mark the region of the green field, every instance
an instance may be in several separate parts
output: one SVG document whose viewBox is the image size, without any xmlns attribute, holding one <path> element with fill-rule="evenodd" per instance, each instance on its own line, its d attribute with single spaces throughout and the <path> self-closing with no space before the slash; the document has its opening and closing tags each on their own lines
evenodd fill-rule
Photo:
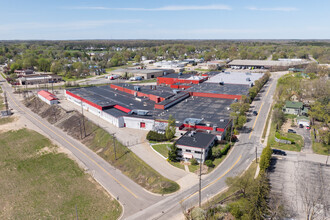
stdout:
<svg viewBox="0 0 330 220">
<path fill-rule="evenodd" d="M 304 144 L 303 138 L 300 135 L 291 133 L 281 133 L 282 136 L 285 137 L 292 139 L 295 141 L 295 144 L 287 144 L 279 143 L 275 141 L 275 125 L 276 124 L 272 123 L 268 139 L 268 145 L 269 145 L 273 148 L 285 150 L 294 151 L 300 151 Z"/>
<path fill-rule="evenodd" d="M 9 131 L 0 135 L 0 193 L 1 197 L 0 202 L 0 219 L 76 219 L 76 206 L 79 219 L 117 219 L 120 215 L 122 211 L 121 207 L 118 202 L 110 197 L 99 184 L 95 183 L 93 179 L 80 168 L 74 161 L 70 159 L 63 153 L 56 153 L 57 146 L 52 145 L 50 140 L 36 132 L 26 129 L 22 129 L 17 131 Z"/>
<path fill-rule="evenodd" d="M 330 151 L 330 146 L 323 143 L 319 143 L 314 141 L 314 133 L 312 129 L 311 133 L 312 139 L 312 148 L 314 153 L 325 155 L 330 155 L 329 153 Z"/>
<path fill-rule="evenodd" d="M 8 117 L 0 118 L 0 125 L 1 125 L 13 122 L 15 119 L 15 118 L 11 116 L 12 117 Z"/>
<path fill-rule="evenodd" d="M 166 158 L 168 157 L 168 147 L 172 145 L 173 144 L 154 144 L 153 143 L 152 148 L 155 150 L 159 153 Z"/>
</svg>

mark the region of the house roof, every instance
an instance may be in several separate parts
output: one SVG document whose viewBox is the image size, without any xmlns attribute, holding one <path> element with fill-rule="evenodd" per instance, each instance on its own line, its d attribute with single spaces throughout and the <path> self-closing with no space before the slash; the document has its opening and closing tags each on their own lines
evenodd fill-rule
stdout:
<svg viewBox="0 0 330 220">
<path fill-rule="evenodd" d="M 192 147 L 201 148 L 206 149 L 210 144 L 216 137 L 215 135 L 201 132 L 198 132 L 188 131 L 176 141 L 177 146 L 178 145 L 182 145 Z"/>
<path fill-rule="evenodd" d="M 285 107 L 288 108 L 298 109 L 302 109 L 303 108 L 303 104 L 302 102 L 298 102 L 286 101 Z"/>
<path fill-rule="evenodd" d="M 58 100 L 58 98 L 53 94 L 45 90 L 42 90 L 38 92 L 38 94 L 50 101 L 54 100 Z"/>
</svg>

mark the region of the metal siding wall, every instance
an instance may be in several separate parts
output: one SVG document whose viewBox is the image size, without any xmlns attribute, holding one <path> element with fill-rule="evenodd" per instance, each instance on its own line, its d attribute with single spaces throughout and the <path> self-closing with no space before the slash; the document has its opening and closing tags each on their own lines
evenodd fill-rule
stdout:
<svg viewBox="0 0 330 220">
<path fill-rule="evenodd" d="M 147 119 L 141 118 L 125 117 L 124 115 L 124 123 L 125 123 L 127 128 L 141 129 L 144 130 L 152 130 L 154 126 L 154 120 Z M 145 123 L 145 128 L 140 128 L 140 123 L 143 122 Z"/>
</svg>

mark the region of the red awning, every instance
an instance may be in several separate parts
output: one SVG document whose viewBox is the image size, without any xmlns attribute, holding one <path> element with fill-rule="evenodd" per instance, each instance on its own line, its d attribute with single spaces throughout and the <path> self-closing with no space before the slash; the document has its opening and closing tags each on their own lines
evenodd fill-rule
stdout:
<svg viewBox="0 0 330 220">
<path fill-rule="evenodd" d="M 119 105 L 114 105 L 114 109 L 115 108 L 122 111 L 126 113 L 129 113 L 131 110 L 127 108 L 123 107 Z"/>
</svg>

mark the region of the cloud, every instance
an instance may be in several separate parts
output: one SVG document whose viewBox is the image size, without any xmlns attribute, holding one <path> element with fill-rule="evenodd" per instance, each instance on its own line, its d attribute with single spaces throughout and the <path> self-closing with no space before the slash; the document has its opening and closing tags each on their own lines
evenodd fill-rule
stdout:
<svg viewBox="0 0 330 220">
<path fill-rule="evenodd" d="M 186 5 L 188 6 L 183 5 L 179 5 L 167 6 L 156 8 L 115 8 L 98 6 L 78 7 L 72 7 L 67 9 L 86 10 L 116 10 L 135 11 L 178 11 L 197 10 L 231 10 L 231 7 L 224 5 L 217 4 L 215 5 L 205 5 L 201 6 L 193 5 Z"/>
<path fill-rule="evenodd" d="M 293 7 L 282 7 L 266 8 L 251 7 L 247 7 L 248 10 L 259 11 L 280 11 L 285 12 L 298 11 L 298 9 Z"/>
<path fill-rule="evenodd" d="M 84 21 L 70 22 L 56 23 L 52 22 L 48 23 L 40 22 L 31 22 L 12 24 L 7 24 L 1 25 L 0 23 L 0 31 L 8 31 L 37 29 L 39 30 L 42 29 L 54 29 L 59 30 L 57 29 L 66 30 L 76 30 L 100 27 L 112 24 L 124 24 L 137 23 L 141 22 L 140 20 L 130 19 L 126 19 L 122 20 L 90 20 Z"/>
</svg>

